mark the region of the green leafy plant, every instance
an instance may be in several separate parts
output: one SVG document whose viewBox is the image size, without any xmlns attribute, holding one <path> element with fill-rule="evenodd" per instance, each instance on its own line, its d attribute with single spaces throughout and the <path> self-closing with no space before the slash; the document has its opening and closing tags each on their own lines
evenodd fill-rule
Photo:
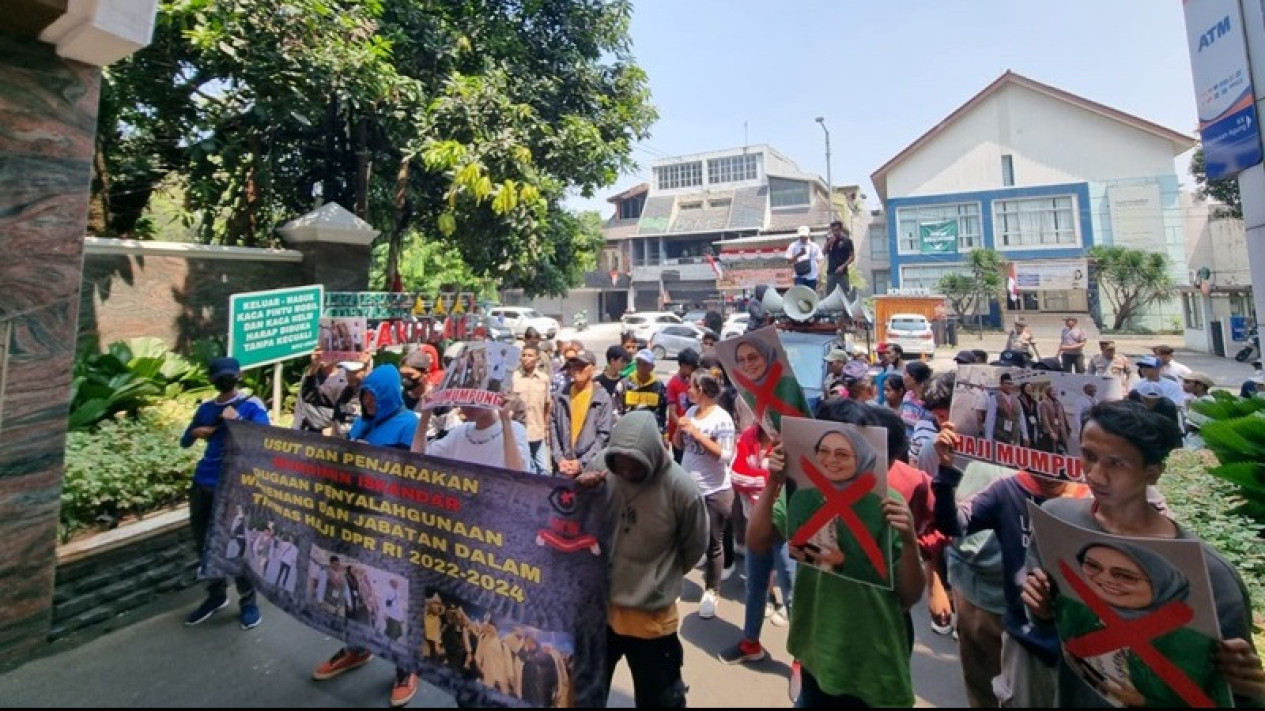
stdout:
<svg viewBox="0 0 1265 711">
<path fill-rule="evenodd" d="M 120 412 L 134 418 L 141 408 L 160 398 L 174 398 L 199 381 L 198 368 L 193 362 L 171 351 L 160 338 L 143 337 L 111 343 L 105 352 L 98 352 L 95 342 L 88 342 L 78 351 L 72 374 L 69 430 L 83 430 Z"/>
<path fill-rule="evenodd" d="M 1214 476 L 1235 485 L 1242 503 L 1238 510 L 1256 522 L 1255 533 L 1259 536 L 1265 529 L 1265 398 L 1237 398 L 1228 393 L 1216 392 L 1212 401 L 1195 403 L 1192 409 L 1212 420 L 1201 426 L 1200 432 L 1207 448 L 1213 452 L 1219 464 L 1208 472 Z"/>
<path fill-rule="evenodd" d="M 164 402 L 157 406 L 140 409 L 137 417 L 120 416 L 102 420 L 94 430 L 68 433 L 61 500 L 60 527 L 63 542 L 76 533 L 95 528 L 111 528 L 127 517 L 141 515 L 185 501 L 193 470 L 201 454 L 201 447 L 180 449 L 179 439 L 193 412 L 194 404 L 188 400 Z"/>
</svg>

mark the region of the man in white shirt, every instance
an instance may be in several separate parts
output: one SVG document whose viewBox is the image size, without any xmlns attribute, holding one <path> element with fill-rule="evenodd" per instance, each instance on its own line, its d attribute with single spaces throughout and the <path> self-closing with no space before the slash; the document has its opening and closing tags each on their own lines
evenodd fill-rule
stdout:
<svg viewBox="0 0 1265 711">
<path fill-rule="evenodd" d="M 498 409 L 478 407 L 460 407 L 465 421 L 434 442 L 427 442 L 425 433 L 431 411 L 423 413 L 411 450 L 422 454 L 465 462 L 476 462 L 482 465 L 524 472 L 532 471 L 526 428 L 512 418 L 515 409 L 522 410 L 522 400 L 508 392 L 505 405 Z"/>
<path fill-rule="evenodd" d="M 1138 387 L 1148 382 L 1157 384 L 1159 393 L 1171 401 L 1180 409 L 1184 408 L 1186 399 L 1182 387 L 1177 381 L 1162 377 L 1161 372 L 1162 362 L 1154 356 L 1144 356 L 1137 359 L 1136 364 L 1140 379 L 1133 389 L 1141 391 Z"/>
<path fill-rule="evenodd" d="M 816 290 L 820 272 L 820 264 L 824 257 L 821 247 L 811 239 L 811 229 L 807 226 L 800 226 L 797 231 L 798 239 L 787 247 L 785 257 L 792 266 L 794 273 L 794 284 L 803 285 Z"/>
<path fill-rule="evenodd" d="M 1158 345 L 1153 348 L 1153 352 L 1161 363 L 1161 367 L 1160 371 L 1161 377 L 1180 383 L 1193 372 L 1190 368 L 1178 362 L 1173 359 L 1174 350 L 1171 346 L 1165 345 Z"/>
</svg>

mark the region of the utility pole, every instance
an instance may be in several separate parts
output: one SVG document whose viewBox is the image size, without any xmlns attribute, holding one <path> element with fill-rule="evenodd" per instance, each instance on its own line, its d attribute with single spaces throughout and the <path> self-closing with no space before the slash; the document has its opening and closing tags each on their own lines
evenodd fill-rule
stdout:
<svg viewBox="0 0 1265 711">
<path fill-rule="evenodd" d="M 832 221 L 836 218 L 835 208 L 833 200 L 833 188 L 831 158 L 830 133 L 825 123 L 825 118 L 820 116 L 816 118 L 816 122 L 820 124 L 825 134 L 826 166 L 828 194 L 828 201 L 829 217 Z"/>
</svg>

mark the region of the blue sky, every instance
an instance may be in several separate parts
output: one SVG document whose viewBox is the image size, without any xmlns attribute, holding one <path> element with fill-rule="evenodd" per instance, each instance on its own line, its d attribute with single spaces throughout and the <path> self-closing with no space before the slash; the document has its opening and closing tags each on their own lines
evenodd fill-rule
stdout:
<svg viewBox="0 0 1265 711">
<path fill-rule="evenodd" d="M 770 143 L 810 172 L 826 176 L 824 133 L 813 119 L 823 116 L 830 131 L 834 184 L 861 184 L 870 204 L 878 205 L 868 175 L 1008 69 L 1182 132 L 1196 132 L 1196 113 L 1181 0 L 768 0 L 634 0 L 633 52 L 647 73 L 659 120 L 633 154 L 640 167 L 594 199 L 572 198 L 570 208 L 609 210 L 604 198 L 650 177 L 650 163 L 661 157 L 740 146 L 746 144 Z M 1177 174 L 1187 183 L 1184 157 Z"/>
</svg>

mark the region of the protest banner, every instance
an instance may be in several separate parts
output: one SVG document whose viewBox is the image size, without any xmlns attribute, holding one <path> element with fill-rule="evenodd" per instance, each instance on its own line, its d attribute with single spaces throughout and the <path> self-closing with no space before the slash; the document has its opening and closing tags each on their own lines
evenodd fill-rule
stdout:
<svg viewBox="0 0 1265 711">
<path fill-rule="evenodd" d="M 372 352 L 371 333 L 367 325 L 367 319 L 363 317 L 331 317 L 327 316 L 320 319 L 320 330 L 319 347 L 322 352 L 322 359 L 326 362 L 357 361 L 367 352 Z"/>
<path fill-rule="evenodd" d="M 606 508 L 600 492 L 577 489 L 571 481 L 539 477 L 307 433 L 229 421 L 227 458 L 218 489 L 207 553 L 208 575 L 247 574 L 270 601 L 305 624 L 414 671 L 467 706 L 604 706 L 607 587 Z M 310 650 L 316 657 L 331 650 Z"/>
<path fill-rule="evenodd" d="M 891 590 L 893 585 L 891 546 L 894 534 L 882 512 L 882 503 L 887 495 L 887 435 L 885 429 L 794 417 L 782 420 L 787 474 L 796 485 L 787 502 L 787 524 L 791 553 L 797 560 L 843 578 Z"/>
<path fill-rule="evenodd" d="M 812 413 L 780 340 L 776 326 L 769 326 L 743 335 L 723 340 L 715 345 L 716 354 L 742 398 L 754 414 L 756 419 L 769 434 L 775 436 L 780 434 L 784 416 L 812 418 Z"/>
<path fill-rule="evenodd" d="M 1124 397 L 1119 381 L 1111 375 L 1090 375 L 963 364 L 957 368 L 950 418 L 962 440 L 958 453 L 964 458 L 984 461 L 1048 477 L 1080 482 L 1083 478 L 1080 457 L 1080 429 L 1084 415 L 1097 403 Z"/>
<path fill-rule="evenodd" d="M 515 345 L 501 342 L 480 341 L 464 343 L 446 372 L 444 379 L 438 388 L 429 395 L 423 404 L 424 409 L 445 406 L 464 406 L 497 408 L 504 404 L 506 393 L 512 391 L 512 375 L 519 362 L 520 348 Z"/>
<path fill-rule="evenodd" d="M 1215 664 L 1220 628 L 1202 543 L 1191 540 L 1123 537 L 1084 529 L 1059 519 L 1029 501 L 1028 506 L 1042 569 L 1052 578 L 1054 590 L 1053 608 L 1064 661 L 1071 670 L 1113 707 L 1233 707 L 1230 690 Z"/>
</svg>

